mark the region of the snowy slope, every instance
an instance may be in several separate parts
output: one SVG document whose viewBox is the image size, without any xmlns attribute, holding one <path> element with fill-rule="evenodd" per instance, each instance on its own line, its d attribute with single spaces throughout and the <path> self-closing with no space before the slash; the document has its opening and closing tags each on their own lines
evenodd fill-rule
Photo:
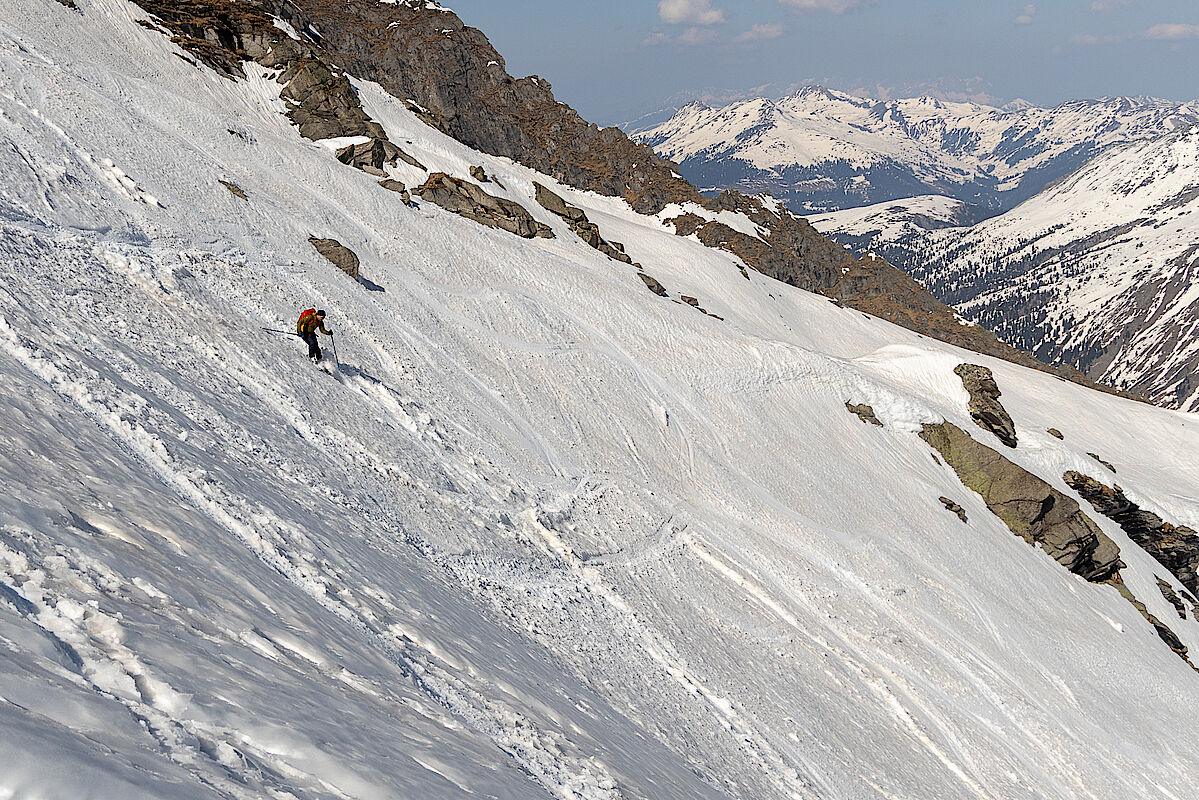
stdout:
<svg viewBox="0 0 1199 800">
<path fill-rule="evenodd" d="M 0 10 L 0 258 L 0 368 L 7 390 L 0 414 L 0 797 L 597 798 L 1186 798 L 1199 777 L 1189 733 L 1199 725 L 1199 678 L 1112 588 L 1087 584 L 1014 536 L 913 433 L 942 417 L 972 428 L 954 365 L 972 359 L 993 368 L 1022 439 L 1012 458 L 1058 486 L 1066 468 L 1095 473 L 1088 449 L 1115 462 L 1128 495 L 1176 523 L 1199 524 L 1199 428 L 1193 416 L 1135 404 L 940 344 L 753 274 L 745 281 L 731 256 L 679 237 L 620 201 L 570 190 L 511 162 L 473 152 L 430 129 L 372 84 L 359 85 L 366 110 L 427 167 L 462 176 L 479 163 L 558 236 L 529 242 L 422 204 L 415 209 L 296 133 L 266 76 L 236 83 L 189 64 L 123 0 L 78 0 L 82 16 L 48 0 L 14 0 Z M 648 292 L 630 268 L 602 257 L 531 200 L 533 179 L 554 187 L 672 291 L 696 297 L 725 323 Z M 1156 588 L 1155 574 L 1178 584 L 1106 519 L 1095 519 L 1122 548 L 1129 588 L 1195 650 L 1199 624 L 1178 617 Z M 306 362 L 296 340 L 269 335 L 311 302 L 329 308 L 343 368 L 326 373 Z M 309 235 L 336 237 L 360 255 L 372 292 L 324 262 L 308 244 Z M 844 401 L 871 402 L 886 426 L 878 430 L 845 413 Z M 968 526 L 940 507 L 943 494 L 966 507 Z M 420 171 L 402 164 L 394 176 L 412 183 Z"/>
<path fill-rule="evenodd" d="M 1044 359 L 1069 363 L 1102 381 L 1174 407 L 1199 410 L 1199 290 L 1196 286 L 1199 248 L 1199 127 L 1148 142 L 1116 149 L 1008 213 L 974 226 L 933 230 L 934 225 L 914 225 L 911 218 L 931 201 L 921 199 L 812 217 L 817 229 L 859 249 L 875 249 L 919 279 L 940 298 L 1018 347 L 1033 351 Z"/>
<path fill-rule="evenodd" d="M 717 108 L 692 103 L 662 125 L 637 133 L 637 138 L 654 146 L 660 154 L 681 164 L 683 173 L 704 188 L 745 187 L 770 191 L 798 210 L 835 210 L 931 193 L 942 194 L 989 209 L 1010 208 L 1113 144 L 1149 139 L 1199 120 L 1199 103 L 1177 104 L 1154 100 L 1121 98 L 1072 102 L 1050 109 L 1034 107 L 1002 108 L 921 98 L 880 101 L 810 86 L 781 101 L 761 98 Z"/>
</svg>

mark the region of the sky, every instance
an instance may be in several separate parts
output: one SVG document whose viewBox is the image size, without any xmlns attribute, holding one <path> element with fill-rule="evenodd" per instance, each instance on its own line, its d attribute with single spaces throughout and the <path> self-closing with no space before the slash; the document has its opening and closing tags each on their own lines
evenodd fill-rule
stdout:
<svg viewBox="0 0 1199 800">
<path fill-rule="evenodd" d="M 1199 3 L 1194 0 L 1043 0 L 1037 3 L 1002 0 L 606 0 L 602 3 L 573 0 L 446 0 L 465 22 L 483 30 L 506 59 L 509 72 L 517 77 L 534 73 L 552 82 L 557 98 L 577 108 L 585 118 L 603 124 L 625 123 L 649 112 L 699 98 L 713 104 L 760 95 L 781 96 L 812 82 L 881 99 L 927 94 L 1001 104 L 1020 98 L 1048 107 L 1072 99 L 1146 95 L 1181 101 L 1199 98 Z"/>
</svg>

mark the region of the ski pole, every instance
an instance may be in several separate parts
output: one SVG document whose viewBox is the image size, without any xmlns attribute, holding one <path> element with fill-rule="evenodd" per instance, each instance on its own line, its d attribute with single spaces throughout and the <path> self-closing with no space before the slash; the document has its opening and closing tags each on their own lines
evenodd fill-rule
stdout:
<svg viewBox="0 0 1199 800">
<path fill-rule="evenodd" d="M 274 329 L 263 327 L 262 330 L 279 334 L 284 335 L 290 335 L 300 337 L 299 333 Z"/>
<path fill-rule="evenodd" d="M 340 371 L 340 363 L 337 354 L 334 334 L 330 331 L 331 346 L 335 363 L 336 368 Z"/>
</svg>

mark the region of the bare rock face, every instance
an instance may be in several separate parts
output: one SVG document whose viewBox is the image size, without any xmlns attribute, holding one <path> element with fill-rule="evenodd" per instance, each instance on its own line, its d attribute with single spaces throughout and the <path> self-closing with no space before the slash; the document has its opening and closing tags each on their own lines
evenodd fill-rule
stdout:
<svg viewBox="0 0 1199 800">
<path fill-rule="evenodd" d="M 1046 432 L 1052 436 L 1060 440 L 1064 440 L 1064 435 L 1058 429 L 1054 428 L 1048 428 Z"/>
<path fill-rule="evenodd" d="M 549 227 L 538 221 L 521 205 L 512 201 L 489 194 L 476 184 L 441 173 L 433 173 L 424 185 L 413 190 L 424 199 L 455 213 L 489 227 L 506 230 L 524 238 L 553 238 L 553 232 Z"/>
<path fill-rule="evenodd" d="M 1098 511 L 1121 526 L 1131 539 L 1173 573 L 1192 594 L 1199 594 L 1199 533 L 1189 527 L 1172 525 L 1153 513 L 1142 509 L 1126 497 L 1119 486 L 1108 487 L 1098 481 L 1075 471 L 1068 471 L 1063 477 L 1066 483 Z"/>
<path fill-rule="evenodd" d="M 1185 604 L 1169 583 L 1157 577 L 1157 584 L 1163 596 L 1175 609 L 1181 619 L 1187 620 L 1187 612 Z"/>
<path fill-rule="evenodd" d="M 321 255 L 355 280 L 359 279 L 360 262 L 356 254 L 336 240 L 325 238 L 310 237 L 309 241 Z"/>
<path fill-rule="evenodd" d="M 651 276 L 643 272 L 637 272 L 638 276 L 650 291 L 659 296 L 664 297 L 669 295 L 662 284 Z"/>
<path fill-rule="evenodd" d="M 386 177 L 385 166 L 394 164 L 400 159 L 420 169 L 426 169 L 421 163 L 387 139 L 372 139 L 368 142 L 348 146 L 337 151 L 336 155 L 339 161 L 364 171 L 377 177 Z"/>
<path fill-rule="evenodd" d="M 878 427 L 883 427 L 883 423 L 876 416 L 872 406 L 865 404 L 853 404 L 847 400 L 845 404 L 847 410 L 851 413 L 856 415 L 864 423 L 868 423 Z"/>
<path fill-rule="evenodd" d="M 1103 459 L 1099 455 L 1089 452 L 1086 454 L 1114 474 L 1117 472 L 1116 468 L 1109 462 Z"/>
<path fill-rule="evenodd" d="M 949 422 L 925 424 L 920 436 L 937 451 L 954 470 L 965 485 L 982 496 L 989 509 L 1016 534 L 1031 544 L 1038 544 L 1052 557 L 1069 570 L 1093 582 L 1107 581 L 1116 576 L 1123 565 L 1119 557 L 1119 548 L 1080 508 L 1078 503 L 992 449 L 973 440 L 966 432 Z"/>
<path fill-rule="evenodd" d="M 598 226 L 589 221 L 584 211 L 566 203 L 564 199 L 538 182 L 534 182 L 535 198 L 539 205 L 565 220 L 578 237 L 590 246 L 602 252 L 610 258 L 624 263 L 633 264 L 632 259 L 624 251 L 624 246 L 618 243 L 611 243 L 602 238 Z"/>
<path fill-rule="evenodd" d="M 392 179 L 383 179 L 378 184 L 383 188 L 399 194 L 405 203 L 410 203 L 411 199 L 410 193 L 402 182 Z"/>
<path fill-rule="evenodd" d="M 960 505 L 946 497 L 942 496 L 939 500 L 947 510 L 956 515 L 964 523 L 968 523 L 968 518 L 966 513 Z"/>
<path fill-rule="evenodd" d="M 989 368 L 971 364 L 961 364 L 953 371 L 961 378 L 963 385 L 969 394 L 969 412 L 978 426 L 994 434 L 1004 445 L 1015 449 L 1017 441 L 1013 420 L 998 400 L 1001 393 Z"/>
</svg>

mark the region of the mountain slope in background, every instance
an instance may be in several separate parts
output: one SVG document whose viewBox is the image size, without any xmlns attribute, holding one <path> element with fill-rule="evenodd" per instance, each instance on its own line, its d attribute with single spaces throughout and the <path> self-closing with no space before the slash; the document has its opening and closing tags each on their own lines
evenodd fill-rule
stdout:
<svg viewBox="0 0 1199 800">
<path fill-rule="evenodd" d="M 1067 103 L 1051 109 L 1033 107 L 1001 108 L 923 98 L 877 101 L 810 86 L 783 100 L 754 99 L 715 109 L 696 103 L 681 109 L 670 121 L 633 135 L 682 167 L 682 174 L 702 188 L 770 192 L 798 212 L 823 212 L 930 194 L 946 195 L 993 213 L 1012 208 L 1114 144 L 1153 138 L 1199 121 L 1199 103 L 1177 104 L 1158 100 L 1119 98 Z"/>
<path fill-rule="evenodd" d="M 951 220 L 957 207 L 947 197 L 813 216 L 815 227 L 848 245 L 878 252 L 907 271 L 969 319 L 995 331 L 1007 343 L 1032 350 L 1044 360 L 1071 364 L 1097 380 L 1178 409 L 1199 410 L 1199 141 L 1199 127 L 1147 142 L 1116 148 L 1014 210 L 973 227 L 932 230 L 909 221 L 926 205 L 944 210 L 938 219 Z"/>
<path fill-rule="evenodd" d="M 1095 525 L 1072 556 L 1119 546 L 1119 583 L 1091 584 L 1012 531 L 919 436 L 946 420 L 1052 487 L 1033 505 L 1046 519 L 1077 502 L 1067 470 L 1112 482 L 1089 451 L 1111 460 L 1128 498 L 1175 524 L 1199 525 L 1194 417 L 1117 398 L 928 339 L 767 277 L 618 198 L 573 188 L 527 166 L 464 146 L 376 84 L 339 73 L 308 95 L 297 75 L 325 79 L 317 59 L 278 68 L 250 62 L 234 80 L 206 66 L 125 0 L 14 0 L 0 23 L 0 258 L 0 372 L 7 387 L 0 417 L 0 796 L 91 798 L 463 798 L 625 800 L 660 798 L 1178 798 L 1199 780 L 1189 734 L 1199 723 L 1199 676 L 1178 654 L 1199 647 L 1195 588 L 1140 549 L 1120 525 L 1083 505 Z M 554 235 L 525 238 L 439 207 L 417 190 L 452 178 L 491 194 L 491 211 L 527 215 Z M 992 369 L 1020 442 L 1012 449 L 973 423 L 957 366 L 969 359 Z M 311 303 L 330 309 L 341 369 L 314 367 L 284 330 Z M 651 293 L 637 269 L 587 242 L 573 208 L 624 249 L 666 294 Z M 334 239 L 356 253 L 356 278 L 324 260 L 310 241 Z M 301 132 L 332 121 L 370 133 L 313 140 Z M 846 402 L 873 406 L 877 428 L 846 412 Z M 537 183 L 563 200 L 563 215 L 539 204 Z M 724 209 L 711 215 L 751 231 L 753 221 Z M 1175 632 L 1171 646 L 1145 615 Z"/>
</svg>

